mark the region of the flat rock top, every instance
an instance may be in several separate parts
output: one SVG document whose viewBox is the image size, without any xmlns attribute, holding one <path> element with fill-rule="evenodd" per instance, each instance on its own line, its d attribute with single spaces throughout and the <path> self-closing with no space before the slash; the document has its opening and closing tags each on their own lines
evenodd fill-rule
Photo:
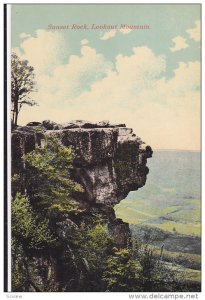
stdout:
<svg viewBox="0 0 205 300">
<path fill-rule="evenodd" d="M 13 132 L 21 132 L 24 134 L 28 134 L 33 132 L 42 131 L 46 134 L 50 134 L 53 131 L 57 133 L 60 132 L 69 132 L 74 134 L 77 133 L 82 134 L 87 133 L 91 135 L 94 134 L 99 134 L 103 133 L 107 135 L 107 136 L 111 136 L 116 133 L 118 137 L 117 140 L 118 143 L 130 142 L 130 143 L 134 142 L 140 145 L 144 144 L 140 137 L 136 136 L 131 128 L 127 128 L 125 124 L 122 123 L 118 124 L 113 124 L 108 121 L 93 122 L 82 120 L 76 120 L 63 123 L 59 124 L 49 120 L 45 120 L 41 122 L 34 121 L 29 123 L 25 126 L 18 126 Z"/>
<path fill-rule="evenodd" d="M 81 120 L 76 120 L 59 124 L 49 120 L 45 120 L 41 122 L 32 121 L 34 122 L 30 122 L 25 126 L 29 126 L 33 127 L 38 126 L 43 126 L 45 129 L 50 130 L 56 130 L 82 128 L 86 129 L 107 128 L 113 128 L 126 127 L 126 125 L 124 124 L 112 124 L 108 121 L 102 121 L 94 123 L 89 121 Z"/>
</svg>

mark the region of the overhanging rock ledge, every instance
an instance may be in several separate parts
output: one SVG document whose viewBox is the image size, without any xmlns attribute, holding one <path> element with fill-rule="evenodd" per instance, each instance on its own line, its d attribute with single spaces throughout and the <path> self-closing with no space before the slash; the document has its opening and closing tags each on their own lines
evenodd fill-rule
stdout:
<svg viewBox="0 0 205 300">
<path fill-rule="evenodd" d="M 41 122 L 30 122 L 25 126 L 16 128 L 12 133 L 12 170 L 15 174 L 15 169 L 21 167 L 21 156 L 26 153 L 35 149 L 36 146 L 40 146 L 44 141 L 46 136 L 54 136 L 58 138 L 64 146 L 71 147 L 75 150 L 76 156 L 73 173 L 74 178 L 83 186 L 84 190 L 83 201 L 90 205 L 99 204 L 112 207 L 126 197 L 130 191 L 133 191 L 145 185 L 147 175 L 150 169 L 146 166 L 147 158 L 152 157 L 152 151 L 151 147 L 146 145 L 139 137 L 134 134 L 132 128 L 127 128 L 125 124 L 111 124 L 107 121 L 95 123 L 80 120 L 59 124 L 53 122 L 48 120 Z"/>
</svg>

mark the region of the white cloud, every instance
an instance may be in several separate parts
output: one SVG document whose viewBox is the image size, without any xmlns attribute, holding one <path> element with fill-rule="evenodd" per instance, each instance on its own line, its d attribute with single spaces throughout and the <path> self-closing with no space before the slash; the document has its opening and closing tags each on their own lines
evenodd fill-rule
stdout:
<svg viewBox="0 0 205 300">
<path fill-rule="evenodd" d="M 123 34 L 129 34 L 132 30 L 133 29 L 127 28 L 121 28 L 119 31 Z"/>
<path fill-rule="evenodd" d="M 52 71 L 55 66 L 59 65 L 67 53 L 66 54 L 68 48 L 60 32 L 50 32 L 43 30 L 37 30 L 35 37 L 32 36 L 23 41 L 20 47 L 20 51 L 22 55 L 21 55 L 23 59 L 27 59 L 34 68 L 37 73 L 44 73 Z"/>
<path fill-rule="evenodd" d="M 81 40 L 81 45 L 85 45 L 89 43 L 90 42 L 86 39 L 82 39 L 84 40 Z"/>
<path fill-rule="evenodd" d="M 36 77 L 38 88 L 36 99 L 39 103 L 39 107 L 23 107 L 19 118 L 21 124 L 36 120 L 50 119 L 59 123 L 75 119 L 84 119 L 96 121 L 107 119 L 113 122 L 122 122 L 133 128 L 134 132 L 154 148 L 187 149 L 200 149 L 200 66 L 199 62 L 179 63 L 172 78 L 168 79 L 165 77 L 166 65 L 166 58 L 161 55 L 157 55 L 150 49 L 146 47 L 134 47 L 131 55 L 127 56 L 121 54 L 116 57 L 114 69 L 111 62 L 107 61 L 103 55 L 87 45 L 82 46 L 80 55 L 69 55 L 66 65 L 60 62 L 59 48 L 60 36 L 49 36 L 48 40 L 53 41 L 50 47 L 41 48 L 44 58 L 52 46 L 52 51 L 47 62 L 51 63 L 50 74 L 47 73 L 47 68 L 42 68 L 42 60 L 39 58 L 39 71 Z M 36 38 L 29 38 L 27 44 L 22 43 L 21 48 L 25 51 L 24 56 L 30 57 L 37 68 L 38 61 L 32 48 L 42 42 L 42 34 L 37 34 Z M 45 39 L 45 31 L 43 34 Z"/>
<path fill-rule="evenodd" d="M 186 93 L 186 94 L 191 91 L 199 90 L 200 86 L 200 63 L 197 61 L 193 62 L 189 62 L 187 63 L 181 62 L 179 63 L 179 67 L 174 71 L 175 76 L 172 80 L 173 88 L 173 90 L 174 88 L 176 93 L 178 92 L 181 96 L 181 93 Z"/>
<path fill-rule="evenodd" d="M 31 35 L 24 32 L 23 32 L 19 35 L 21 39 L 24 39 L 30 37 Z"/>
<path fill-rule="evenodd" d="M 195 150 L 200 148 L 200 93 L 198 88 L 200 83 L 200 71 L 199 62 L 194 62 L 185 64 L 181 63 L 175 71 L 175 76 L 168 80 L 164 77 L 158 78 L 159 74 L 163 74 L 165 66 L 165 61 L 163 57 L 158 57 L 146 48 L 136 49 L 134 54 L 130 57 L 121 57 L 117 62 L 117 73 L 112 72 L 100 82 L 94 83 L 90 92 L 84 93 L 78 97 L 79 105 L 84 107 L 81 116 L 84 119 L 90 119 L 94 121 L 101 119 L 108 119 L 114 122 L 124 122 L 129 126 L 133 128 L 135 133 L 141 137 L 155 148 L 184 149 L 190 149 Z M 76 119 L 80 115 L 73 110 Z M 143 65 L 146 60 L 148 65 Z M 194 82 L 191 82 L 193 77 L 195 77 Z"/>
<path fill-rule="evenodd" d="M 173 52 L 179 51 L 188 47 L 190 46 L 186 43 L 186 39 L 180 36 L 178 36 L 172 39 L 172 40 L 175 45 L 173 45 L 175 46 L 169 49 Z"/>
<path fill-rule="evenodd" d="M 81 56 L 71 55 L 67 64 L 62 64 L 53 69 L 52 76 L 44 76 L 42 87 L 46 87 L 51 97 L 55 96 L 58 103 L 59 99 L 68 101 L 73 98 L 85 91 L 89 90 L 93 82 L 95 82 L 101 79 L 106 76 L 108 71 L 112 68 L 112 64 L 108 61 L 107 62 L 102 54 L 96 54 L 96 50 L 86 45 L 81 47 Z"/>
<path fill-rule="evenodd" d="M 198 21 L 195 21 L 195 27 L 193 28 L 191 28 L 186 31 L 189 35 L 189 37 L 197 42 L 200 41 L 201 36 L 200 31 L 201 29 L 200 26 L 201 28 L 201 24 L 200 20 L 196 20 Z"/>
<path fill-rule="evenodd" d="M 39 67 L 37 59 L 32 53 L 28 53 L 28 49 L 33 46 L 33 41 L 31 38 L 31 45 L 27 44 L 25 55 L 21 55 L 21 59 L 27 58 L 29 62 L 34 68 L 36 76 L 35 78 L 37 85 L 38 93 L 33 95 L 38 103 L 46 107 L 50 110 L 58 108 L 59 109 L 63 108 L 58 104 L 60 103 L 76 101 L 74 99 L 84 91 L 88 91 L 93 83 L 107 76 L 107 74 L 113 67 L 111 62 L 105 60 L 104 55 L 96 53 L 95 49 L 85 45 L 81 47 L 81 56 L 73 55 L 68 56 L 68 63 L 64 64 L 57 64 L 56 57 L 56 53 L 52 52 L 48 54 L 52 56 L 46 57 L 44 61 L 46 65 L 42 64 L 42 57 L 39 61 Z M 59 43 L 58 37 L 54 37 L 52 46 L 58 53 L 58 47 L 55 46 Z M 41 54 L 43 57 L 48 55 L 46 47 L 45 52 Z M 49 73 L 47 71 L 47 63 L 51 69 Z M 39 37 L 39 44 L 40 43 L 42 37 Z M 38 43 L 34 42 L 38 45 Z"/>
<path fill-rule="evenodd" d="M 107 40 L 112 38 L 115 37 L 115 36 L 117 32 L 114 28 L 113 30 L 106 32 L 99 38 L 102 40 Z"/>
</svg>

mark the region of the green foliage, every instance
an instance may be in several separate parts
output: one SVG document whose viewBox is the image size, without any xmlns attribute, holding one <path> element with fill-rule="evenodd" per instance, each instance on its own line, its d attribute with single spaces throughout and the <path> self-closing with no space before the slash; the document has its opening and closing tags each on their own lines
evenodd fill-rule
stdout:
<svg viewBox="0 0 205 300">
<path fill-rule="evenodd" d="M 80 225 L 72 231 L 72 236 L 69 237 L 69 246 L 73 251 L 75 259 L 75 263 L 79 272 L 78 281 L 79 283 L 75 289 L 78 291 L 104 291 L 104 285 L 102 282 L 102 274 L 104 270 L 106 260 L 111 251 L 113 247 L 113 242 L 111 237 L 107 230 L 104 220 L 100 217 L 100 213 L 98 214 L 90 215 L 90 219 L 88 221 L 88 215 L 85 219 L 86 223 L 82 220 Z"/>
<path fill-rule="evenodd" d="M 79 258 L 85 258 L 87 261 L 89 265 L 92 270 L 100 270 L 107 256 L 107 252 L 109 245 L 111 245 L 112 241 L 104 225 L 100 224 L 98 224 L 93 227 L 85 229 L 83 225 L 81 225 L 78 231 L 78 237 L 75 242 L 78 253 Z"/>
<path fill-rule="evenodd" d="M 40 215 L 35 213 L 30 205 L 28 201 L 28 196 L 21 196 L 18 192 L 16 196 L 12 201 L 11 207 L 12 221 L 12 235 L 15 240 L 18 241 L 24 245 L 29 248 L 36 249 L 41 249 L 48 245 L 52 244 L 55 240 L 53 236 L 48 227 L 48 220 L 42 219 Z"/>
<path fill-rule="evenodd" d="M 17 186 L 24 191 L 25 195 L 23 195 L 19 192 L 13 192 L 12 207 L 12 238 L 13 242 L 12 255 L 12 273 L 13 277 L 12 282 L 13 290 L 21 290 L 29 286 L 31 280 L 35 282 L 36 270 L 36 266 L 31 264 L 31 253 L 38 255 L 44 250 L 47 256 L 52 251 L 61 251 L 64 242 L 59 237 L 57 231 L 58 227 L 57 222 L 81 213 L 74 198 L 74 194 L 82 191 L 82 188 L 72 180 L 70 178 L 70 172 L 74 157 L 73 150 L 63 147 L 57 139 L 47 138 L 45 146 L 39 147 L 32 152 L 26 154 L 23 158 L 25 165 L 24 174 L 22 171 L 14 175 L 12 179 L 16 191 Z M 52 279 L 48 284 L 54 287 Z M 67 236 L 67 243 L 71 242 Z M 31 270 L 29 273 L 29 267 Z"/>
<path fill-rule="evenodd" d="M 35 91 L 34 72 L 34 67 L 30 66 L 27 60 L 21 60 L 15 53 L 11 53 L 11 98 L 12 114 L 13 112 L 12 119 L 13 123 L 16 127 L 17 124 L 18 116 L 22 106 L 27 105 L 31 106 L 36 105 L 36 102 L 32 99 L 29 96 L 30 93 Z"/>
<path fill-rule="evenodd" d="M 27 278 L 25 270 L 23 263 L 24 252 L 23 251 L 22 245 L 16 241 L 16 240 L 13 236 L 12 240 L 12 244 L 11 248 L 12 254 L 12 274 L 11 272 L 12 278 L 12 290 L 15 291 L 22 291 L 22 289 L 26 282 Z"/>
<path fill-rule="evenodd" d="M 139 262 L 134 261 L 131 257 L 130 251 L 127 249 L 123 249 L 117 250 L 117 248 L 113 255 L 107 258 L 105 271 L 103 275 L 103 281 L 105 282 L 108 291 L 117 292 L 115 291 L 122 292 L 140 291 L 140 288 L 138 284 L 139 279 L 140 269 L 141 268 Z"/>
<path fill-rule="evenodd" d="M 140 250 L 139 251 L 139 257 L 138 257 L 141 267 L 141 275 L 143 279 L 144 282 L 149 283 L 153 279 L 153 275 L 154 275 L 156 271 L 155 269 L 156 265 L 156 261 L 153 256 L 153 249 L 151 248 L 147 245 L 142 245 Z"/>
<path fill-rule="evenodd" d="M 139 262 L 140 266 L 139 275 L 140 280 L 139 281 L 139 285 L 142 291 L 147 292 L 163 292 L 180 291 L 178 286 L 179 281 L 177 278 L 176 272 L 162 261 L 162 252 L 156 252 L 156 249 L 148 244 L 150 237 L 147 237 L 147 243 L 143 244 L 139 239 L 133 239 L 133 259 Z"/>
<path fill-rule="evenodd" d="M 36 148 L 35 150 L 24 155 L 23 159 L 26 164 L 25 183 L 25 187 L 29 195 L 30 201 L 35 209 L 39 210 L 43 210 L 47 217 L 61 218 L 66 214 L 72 213 L 74 214 L 79 212 L 77 206 L 77 204 L 73 197 L 75 193 L 81 192 L 82 188 L 77 183 L 70 179 L 70 174 L 74 157 L 74 153 L 72 149 L 63 147 L 57 138 L 47 138 L 45 146 Z"/>
</svg>

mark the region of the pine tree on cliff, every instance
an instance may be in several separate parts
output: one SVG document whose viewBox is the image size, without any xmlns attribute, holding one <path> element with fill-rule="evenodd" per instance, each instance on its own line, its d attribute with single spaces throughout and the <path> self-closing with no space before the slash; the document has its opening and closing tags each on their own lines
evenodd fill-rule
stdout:
<svg viewBox="0 0 205 300">
<path fill-rule="evenodd" d="M 24 104 L 31 106 L 36 105 L 35 101 L 29 97 L 30 93 L 35 92 L 35 87 L 34 76 L 35 78 L 34 71 L 34 67 L 30 66 L 28 61 L 26 60 L 22 60 L 14 53 L 12 53 L 11 58 L 11 101 L 12 121 L 13 123 L 16 127 L 18 120 L 18 116 L 21 109 Z"/>
</svg>

